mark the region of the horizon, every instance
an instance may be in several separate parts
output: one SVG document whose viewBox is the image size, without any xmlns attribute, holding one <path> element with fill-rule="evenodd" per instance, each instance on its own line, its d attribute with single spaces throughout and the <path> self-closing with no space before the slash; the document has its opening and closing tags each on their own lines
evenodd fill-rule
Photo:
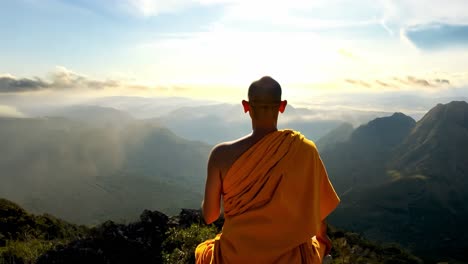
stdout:
<svg viewBox="0 0 468 264">
<path fill-rule="evenodd" d="M 265 75 L 269 75 L 278 80 L 283 88 L 284 98 L 297 107 L 317 107 L 325 109 L 344 108 L 416 114 L 426 111 L 435 102 L 445 103 L 449 100 L 466 100 L 468 93 L 468 26 L 467 2 L 454 0 L 444 4 L 439 1 L 342 1 L 293 1 L 286 4 L 279 1 L 252 1 L 220 0 L 176 1 L 136 0 L 98 2 L 90 1 L 47 0 L 43 1 L 21 0 L 4 3 L 0 13 L 0 31 L 5 37 L 0 46 L 0 112 L 21 113 L 15 100 L 70 102 L 110 96 L 175 97 L 230 103 L 237 103 L 246 97 L 246 90 L 251 82 Z M 427 5 L 433 6 L 430 12 L 424 10 Z"/>
<path fill-rule="evenodd" d="M 347 243 L 343 236 L 335 240 L 362 261 L 364 254 L 378 256 L 397 250 L 355 250 L 351 243 L 357 233 L 373 241 L 397 243 L 434 262 L 467 261 L 468 229 L 464 224 L 468 218 L 468 45 L 468 0 L 289 0 L 17 0 L 1 2 L 0 17 L 0 147 L 6 153 L 0 157 L 1 182 L 0 197 L 13 201 L 32 214 L 49 214 L 73 223 L 109 227 L 108 221 L 132 221 L 145 209 L 171 214 L 180 208 L 200 208 L 206 186 L 207 166 L 214 148 L 253 133 L 250 113 L 245 113 L 241 104 L 252 82 L 268 75 L 279 82 L 288 106 L 276 123 L 277 130 L 292 129 L 303 134 L 294 142 L 314 141 L 315 151 L 305 151 L 305 158 L 314 155 L 311 165 L 322 163 L 343 203 L 330 218 L 330 224 L 354 234 Z M 7 224 L 0 224 L 0 259 L 15 260 L 6 248 L 27 253 L 39 246 L 36 255 L 51 256 L 52 242 L 61 244 L 59 250 L 69 256 L 66 244 L 89 257 L 105 257 L 101 246 L 94 256 L 83 243 L 69 239 L 49 241 L 49 232 L 63 229 L 47 228 L 39 238 L 28 220 L 7 217 Z M 294 173 L 305 169 L 281 172 L 286 188 L 297 186 Z M 23 225 L 23 241 L 14 240 L 9 229 Z M 255 165 L 259 168 L 281 164 L 266 159 Z M 128 235 L 129 240 L 142 242 L 148 250 L 146 241 Z M 267 157 L 272 148 L 258 152 Z M 286 162 L 298 160 L 281 154 Z M 37 228 L 50 226 L 41 220 Z M 269 171 L 279 173 L 281 168 L 272 167 Z M 120 238 L 112 235 L 112 241 L 120 242 Z M 288 149 L 282 145 L 272 151 Z M 259 191 L 254 196 L 268 197 Z M 141 226 L 133 225 L 141 235 Z M 152 229 L 149 239 L 155 242 Z"/>
</svg>

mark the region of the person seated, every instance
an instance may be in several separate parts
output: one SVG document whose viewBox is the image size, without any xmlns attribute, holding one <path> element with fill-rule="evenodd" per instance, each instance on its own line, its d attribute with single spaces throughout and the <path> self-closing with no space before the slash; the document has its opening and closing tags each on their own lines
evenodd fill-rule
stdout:
<svg viewBox="0 0 468 264">
<path fill-rule="evenodd" d="M 287 100 L 281 100 L 281 85 L 271 77 L 266 76 L 250 84 L 248 91 L 248 101 L 242 100 L 243 110 L 250 113 L 253 133 L 235 141 L 222 143 L 214 147 L 208 160 L 206 186 L 202 209 L 204 219 L 207 224 L 214 222 L 221 214 L 221 199 L 223 203 L 225 221 L 221 233 L 214 238 L 201 243 L 195 250 L 196 264 L 220 263 L 322 263 L 323 256 L 330 251 L 331 243 L 327 236 L 325 219 L 336 207 L 340 200 L 328 178 L 326 170 L 314 143 L 295 130 L 277 130 L 278 115 L 286 110 Z"/>
</svg>

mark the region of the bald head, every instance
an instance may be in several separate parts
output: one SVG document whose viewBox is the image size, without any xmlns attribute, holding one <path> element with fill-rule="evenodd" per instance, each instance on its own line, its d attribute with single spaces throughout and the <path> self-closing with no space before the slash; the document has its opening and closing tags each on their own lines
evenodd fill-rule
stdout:
<svg viewBox="0 0 468 264">
<path fill-rule="evenodd" d="M 249 112 L 252 119 L 252 124 L 255 131 L 255 127 L 272 128 L 276 129 L 276 125 L 279 113 L 283 113 L 287 104 L 286 100 L 281 101 L 282 90 L 280 84 L 272 78 L 268 76 L 265 76 L 249 85 L 248 94 L 249 101 L 242 100 L 242 104 L 244 108 L 244 112 Z"/>
<path fill-rule="evenodd" d="M 272 78 L 268 76 L 265 76 L 260 79 L 254 82 L 249 86 L 248 93 L 249 100 L 254 101 L 260 101 L 268 103 L 279 102 L 281 101 L 281 96 L 282 92 L 280 84 Z"/>
</svg>

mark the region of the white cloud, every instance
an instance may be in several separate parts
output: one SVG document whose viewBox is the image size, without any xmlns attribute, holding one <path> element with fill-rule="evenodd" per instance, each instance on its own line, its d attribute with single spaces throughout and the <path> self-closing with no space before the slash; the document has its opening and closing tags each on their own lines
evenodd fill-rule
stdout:
<svg viewBox="0 0 468 264">
<path fill-rule="evenodd" d="M 383 27 L 392 34 L 394 32 L 400 32 L 411 26 L 424 25 L 437 23 L 452 24 L 468 24 L 468 1 L 464 0 L 452 0 L 448 1 L 434 0 L 381 0 L 382 7 L 384 11 L 382 22 Z"/>
<path fill-rule="evenodd" d="M 316 82 L 330 79 L 332 75 L 340 71 L 340 61 L 350 60 L 339 52 L 341 43 L 333 43 L 316 34 L 299 32 L 228 32 L 223 30 L 185 35 L 183 37 L 167 36 L 151 44 L 147 44 L 141 47 L 142 51 L 158 60 L 150 70 L 147 75 L 157 72 L 161 78 L 175 82 L 203 84 L 212 83 L 245 83 L 266 74 L 281 76 L 285 80 L 299 82 L 309 80 Z M 167 57 L 163 54 L 172 54 Z"/>
<path fill-rule="evenodd" d="M 448 1 L 432 0 L 384 0 L 376 1 L 364 0 L 360 1 L 338 0 L 319 0 L 315 1 L 305 0 L 292 0 L 288 1 L 278 0 L 147 0 L 126 0 L 117 4 L 135 13 L 146 17 L 155 16 L 164 13 L 175 13 L 194 6 L 206 6 L 217 5 L 223 7 L 223 13 L 215 24 L 218 28 L 225 25 L 237 27 L 239 23 L 250 23 L 254 26 L 263 24 L 274 28 L 280 26 L 294 30 L 309 30 L 333 28 L 347 28 L 379 24 L 392 35 L 399 32 L 403 28 L 419 24 L 426 24 L 435 22 L 453 24 L 468 24 L 468 0 L 452 0 Z"/>
<path fill-rule="evenodd" d="M 291 0 L 287 2 L 275 0 L 271 1 L 263 0 L 253 0 L 249 1 L 241 0 L 126 0 L 122 2 L 115 2 L 122 7 L 136 11 L 139 14 L 145 16 L 155 16 L 164 13 L 168 13 L 177 12 L 196 5 L 224 5 L 227 7 L 236 7 L 232 10 L 252 10 L 256 12 L 262 10 L 268 10 L 277 9 L 280 5 L 282 8 L 293 9 L 308 8 L 317 5 L 316 3 L 320 3 L 321 1 Z"/>
<path fill-rule="evenodd" d="M 127 9 L 131 12 L 134 12 L 145 17 L 154 16 L 164 13 L 170 13 L 185 9 L 186 8 L 193 5 L 195 1 L 189 0 L 130 0 L 126 0 L 121 2 L 115 2 L 123 7 Z"/>
<path fill-rule="evenodd" d="M 305 0 L 291 0 L 287 1 L 279 0 L 169 0 L 126 0 L 117 4 L 131 12 L 147 17 L 159 15 L 165 13 L 175 13 L 194 6 L 208 6 L 217 5 L 223 7 L 221 18 L 214 24 L 226 24 L 239 22 L 246 23 L 244 22 L 266 23 L 273 26 L 278 25 L 302 29 L 317 29 L 359 26 L 379 23 L 376 12 L 378 5 L 373 1 L 367 0 L 356 3 L 345 0 L 319 0 L 315 1 Z M 365 15 L 361 17 L 356 17 L 352 19 L 342 19 L 340 16 L 331 18 L 325 17 L 328 13 L 332 14 L 341 13 L 344 15 L 350 14 L 349 9 L 353 12 L 356 10 L 364 10 Z"/>
</svg>

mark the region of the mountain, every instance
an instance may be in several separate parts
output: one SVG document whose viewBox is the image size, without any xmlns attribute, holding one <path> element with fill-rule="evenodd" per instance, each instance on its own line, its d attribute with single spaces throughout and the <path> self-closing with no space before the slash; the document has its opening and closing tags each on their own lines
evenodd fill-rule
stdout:
<svg viewBox="0 0 468 264">
<path fill-rule="evenodd" d="M 43 118 L 0 118 L 0 147 L 5 155 L 0 155 L 0 196 L 15 200 L 24 207 L 36 213 L 48 212 L 75 223 L 92 224 L 107 219 L 120 220 L 131 219 L 144 209 L 156 209 L 171 213 L 181 207 L 199 208 L 204 186 L 205 168 L 211 146 L 200 142 L 191 141 L 181 138 L 162 126 L 143 122 L 137 120 L 122 126 L 96 126 L 92 124 L 60 117 Z"/>
<path fill-rule="evenodd" d="M 317 141 L 315 142 L 317 147 L 320 151 L 321 152 L 330 147 L 334 146 L 338 143 L 346 142 L 350 137 L 354 129 L 352 125 L 352 124 L 347 123 L 343 123 L 343 124 L 330 131 L 330 132 L 323 136 Z"/>
<path fill-rule="evenodd" d="M 391 116 L 379 118 L 357 128 L 352 132 L 348 140 L 344 142 L 338 143 L 325 149 L 321 153 L 322 158 L 327 166 L 327 170 L 336 189 L 340 193 L 344 193 L 352 189 L 385 182 L 391 179 L 386 174 L 386 163 L 389 159 L 393 151 L 404 138 L 409 135 L 416 122 L 412 118 L 401 113 L 396 113 Z"/>
<path fill-rule="evenodd" d="M 150 120 L 162 124 L 184 138 L 206 142 L 210 144 L 215 144 L 225 141 L 230 141 L 251 133 L 251 123 L 249 115 L 244 113 L 240 105 L 226 104 L 214 104 L 210 105 L 183 107 L 177 109 L 167 114 Z M 278 123 L 278 129 L 291 128 L 300 131 L 309 138 L 316 140 L 344 122 L 337 120 L 325 120 L 312 117 L 318 115 L 314 111 L 303 108 L 295 108 L 289 105 L 287 109 L 279 118 Z"/>
<path fill-rule="evenodd" d="M 120 126 L 131 122 L 135 120 L 131 115 L 126 112 L 109 107 L 105 107 L 94 105 L 75 105 L 73 106 L 63 107 L 49 113 L 48 115 L 51 116 L 64 117 L 69 119 L 84 122 L 93 125 L 103 126 L 116 125 Z"/>
<path fill-rule="evenodd" d="M 251 126 L 247 117 L 242 111 L 240 107 L 228 104 L 215 104 L 210 105 L 183 107 L 177 109 L 167 114 L 151 120 L 164 125 L 182 137 L 193 140 L 203 141 L 213 145 L 225 141 L 233 140 L 241 137 L 251 132 Z"/>
<path fill-rule="evenodd" d="M 445 105 L 439 104 L 426 114 L 398 150 L 393 161 L 393 166 L 403 174 L 407 175 L 421 174 L 447 183 L 452 182 L 456 187 L 460 184 L 468 183 L 466 176 L 468 173 L 468 149 L 464 147 L 468 145 L 468 103 L 463 101 L 456 101 Z"/>
<path fill-rule="evenodd" d="M 215 104 L 217 103 L 209 100 L 198 100 L 182 97 L 148 97 L 126 96 L 111 96 L 107 97 L 96 98 L 85 102 L 86 104 L 114 108 L 128 113 L 138 119 L 149 119 L 165 115 L 182 107 L 192 107 Z"/>
<path fill-rule="evenodd" d="M 450 263 L 467 263 L 466 253 L 468 249 L 468 229 L 465 224 L 468 217 L 467 193 L 468 181 L 468 104 L 464 102 L 452 102 L 447 104 L 440 104 L 433 108 L 415 125 L 404 116 L 399 115 L 397 123 L 382 119 L 373 127 L 378 129 L 374 130 L 364 126 L 355 130 L 349 141 L 338 145 L 332 152 L 327 150 L 324 154 L 324 161 L 341 197 L 343 202 L 331 216 L 330 221 L 337 226 L 361 232 L 368 238 L 381 241 L 395 241 L 401 243 L 429 262 L 446 261 Z M 363 150 L 356 151 L 349 146 L 361 146 Z M 352 161 L 339 160 L 347 156 Z M 406 123 L 405 127 L 396 125 Z M 368 163 L 358 162 L 365 159 Z M 342 153 L 349 150 L 346 156 Z M 359 145 L 354 142 L 359 141 Z"/>
<path fill-rule="evenodd" d="M 158 123 L 167 127 L 178 135 L 190 140 L 202 141 L 209 144 L 216 144 L 222 141 L 229 141 L 243 136 L 251 132 L 251 126 L 249 116 L 243 113 L 240 103 L 233 104 L 179 97 L 156 97 L 116 96 L 93 98 L 61 98 L 57 96 L 45 100 L 40 95 L 34 96 L 24 96 L 0 95 L 0 112 L 7 112 L 9 116 L 26 117 L 42 117 L 59 116 L 96 125 L 122 125 L 135 119 Z M 333 107 L 310 102 L 314 107 L 296 107 L 292 105 L 288 105 L 286 112 L 280 116 L 278 128 L 290 128 L 298 130 L 312 140 L 317 140 L 344 122 L 348 122 L 356 126 L 380 116 L 388 115 L 390 113 L 376 110 L 363 110 L 347 107 Z M 309 102 L 301 102 L 305 105 L 309 105 Z"/>
<path fill-rule="evenodd" d="M 88 105 L 94 105 L 113 108 L 126 112 L 138 119 L 149 119 L 163 117 L 181 108 L 199 110 L 200 112 L 193 111 L 191 112 L 205 115 L 210 114 L 218 115 L 225 112 L 226 109 L 233 107 L 235 111 L 234 117 L 244 117 L 240 101 L 244 98 L 239 98 L 238 103 L 222 103 L 214 101 L 195 99 L 180 97 L 156 97 L 116 96 L 110 96 L 81 101 L 81 104 Z M 337 120 L 343 122 L 348 122 L 354 125 L 359 125 L 367 122 L 377 117 L 389 115 L 391 112 L 370 109 L 364 110 L 354 107 L 347 106 L 346 102 L 349 102 L 348 94 L 346 101 L 338 101 L 331 104 L 321 104 L 313 101 L 301 102 L 302 107 L 289 104 L 285 113 L 282 117 L 289 115 L 300 116 L 308 120 Z M 12 105 L 18 105 L 19 109 L 32 116 L 37 112 L 43 113 L 44 111 L 38 106 L 31 108 L 37 100 L 33 101 L 18 101 L 18 97 L 5 99 Z M 367 104 L 375 104 L 378 98 L 370 98 Z M 402 106 L 401 108 L 408 109 L 415 105 L 412 101 L 411 104 Z M 395 105 L 395 99 L 393 96 L 389 101 L 388 105 Z M 229 116 L 223 115 L 223 119 L 229 120 L 234 116 Z M 207 112 L 204 110 L 212 110 L 216 108 L 216 111 Z M 418 102 L 424 101 L 420 97 Z M 2 101 L 2 96 L 0 96 L 0 104 Z M 398 100 L 403 99 L 399 95 Z"/>
</svg>

